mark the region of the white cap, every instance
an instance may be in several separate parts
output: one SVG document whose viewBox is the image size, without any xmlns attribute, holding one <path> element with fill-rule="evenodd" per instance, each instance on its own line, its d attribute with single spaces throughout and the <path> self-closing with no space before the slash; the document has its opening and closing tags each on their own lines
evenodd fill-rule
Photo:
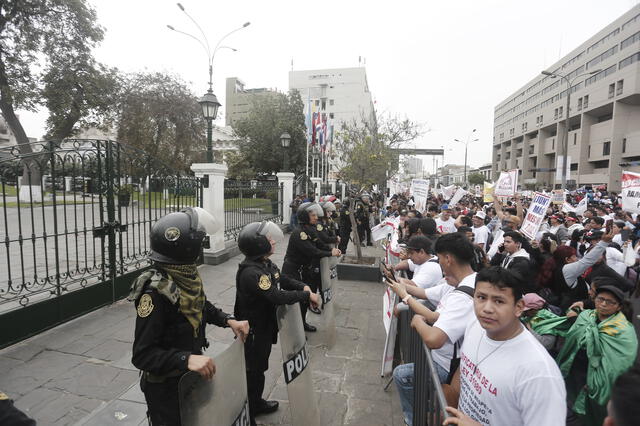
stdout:
<svg viewBox="0 0 640 426">
<path fill-rule="evenodd" d="M 486 218 L 486 213 L 484 211 L 480 210 L 479 210 L 475 213 L 474 217 L 477 217 L 483 220 Z"/>
</svg>

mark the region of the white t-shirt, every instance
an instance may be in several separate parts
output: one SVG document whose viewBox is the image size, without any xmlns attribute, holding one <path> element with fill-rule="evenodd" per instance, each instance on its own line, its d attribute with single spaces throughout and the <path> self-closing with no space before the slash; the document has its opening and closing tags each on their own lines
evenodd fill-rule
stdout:
<svg viewBox="0 0 640 426">
<path fill-rule="evenodd" d="M 443 276 L 442 270 L 435 256 L 428 261 L 422 264 L 418 265 L 408 259 L 409 269 L 414 272 L 412 280 L 417 286 L 424 289 L 438 285 L 443 280 Z"/>
<path fill-rule="evenodd" d="M 473 298 L 463 292 L 455 291 L 453 287 L 449 286 L 452 290 L 438 290 L 443 294 L 439 300 L 436 311 L 440 314 L 433 326 L 438 328 L 446 334 L 448 338 L 441 348 L 432 351 L 433 360 L 448 372 L 454 350 L 454 343 L 463 338 L 466 327 L 469 321 L 475 318 L 473 311 Z M 467 286 L 475 289 L 475 280 L 477 273 L 472 273 L 463 279 L 458 286 Z M 430 294 L 430 289 L 425 290 L 428 299 L 433 301 Z M 435 289 L 432 293 L 436 293 Z"/>
<path fill-rule="evenodd" d="M 615 248 L 611 247 L 606 247 L 606 264 L 620 275 L 624 277 L 627 270 L 627 266 L 624 262 L 623 253 Z"/>
<path fill-rule="evenodd" d="M 480 244 L 484 243 L 484 249 L 487 250 L 488 248 L 486 243 L 487 243 L 490 231 L 489 230 L 487 226 L 483 225 L 479 227 L 473 227 L 472 229 L 474 236 L 474 243 L 476 244 Z"/>
<path fill-rule="evenodd" d="M 455 221 L 451 216 L 447 221 L 444 221 L 440 218 L 435 219 L 436 223 L 437 229 L 441 234 L 448 233 L 452 233 L 457 232 L 457 228 L 455 226 Z"/>
<path fill-rule="evenodd" d="M 507 341 L 495 341 L 490 339 L 475 317 L 466 329 L 461 350 L 460 371 L 460 388 L 459 409 L 470 417 L 484 425 L 499 426 L 539 425 L 552 426 L 564 426 L 566 422 L 566 393 L 564 381 L 557 365 L 544 348 L 527 329 L 523 330 L 519 335 Z"/>
</svg>

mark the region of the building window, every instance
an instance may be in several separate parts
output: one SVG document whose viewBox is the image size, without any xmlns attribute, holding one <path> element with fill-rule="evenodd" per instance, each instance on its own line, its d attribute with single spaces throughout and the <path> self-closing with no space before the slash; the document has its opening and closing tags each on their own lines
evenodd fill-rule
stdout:
<svg viewBox="0 0 640 426">
<path fill-rule="evenodd" d="M 562 118 L 563 114 L 563 107 L 559 107 L 558 112 L 559 119 L 560 118 Z"/>
<path fill-rule="evenodd" d="M 617 85 L 616 95 L 621 95 L 623 92 L 623 86 L 624 80 L 618 80 Z"/>
<path fill-rule="evenodd" d="M 582 108 L 583 102 L 583 98 L 581 97 L 579 98 L 578 99 L 577 109 L 579 112 Z"/>
<path fill-rule="evenodd" d="M 334 105 L 334 99 L 330 99 L 329 101 L 329 105 L 332 106 Z"/>
<path fill-rule="evenodd" d="M 552 141 L 552 150 L 555 150 L 555 138 L 553 138 Z"/>
<path fill-rule="evenodd" d="M 315 100 L 315 106 L 319 106 L 319 102 L 321 102 L 319 100 Z"/>
<path fill-rule="evenodd" d="M 516 129 L 512 128 L 510 130 L 510 136 L 513 136 L 515 132 L 515 130 Z"/>
<path fill-rule="evenodd" d="M 555 108 L 554 111 L 554 119 L 555 121 L 558 117 L 558 108 Z"/>
<path fill-rule="evenodd" d="M 626 142 L 627 142 L 626 138 L 623 138 L 622 143 L 622 153 L 625 153 L 626 151 Z"/>
<path fill-rule="evenodd" d="M 321 110 L 326 110 L 326 99 L 322 99 L 321 104 Z"/>
<path fill-rule="evenodd" d="M 638 52 L 626 58 L 619 62 L 619 69 L 622 69 L 629 65 L 630 65 L 636 62 L 640 59 L 640 52 Z"/>
<path fill-rule="evenodd" d="M 615 84 L 613 83 L 609 85 L 608 96 L 608 98 L 612 98 L 614 97 L 615 89 Z"/>
<path fill-rule="evenodd" d="M 533 155 L 535 153 L 535 149 L 534 145 L 530 145 L 532 146 L 529 146 L 529 155 Z"/>
<path fill-rule="evenodd" d="M 609 141 L 605 142 L 604 141 L 603 148 L 603 156 L 609 155 L 610 153 L 610 146 L 611 142 Z"/>
<path fill-rule="evenodd" d="M 332 119 L 334 118 L 334 113 L 329 113 L 329 118 Z"/>
<path fill-rule="evenodd" d="M 615 64 L 598 73 L 587 79 L 586 79 L 584 83 L 585 87 L 608 76 L 616 71 L 616 64 Z"/>
<path fill-rule="evenodd" d="M 585 95 L 583 99 L 583 108 L 588 108 L 589 100 L 589 95 Z"/>
</svg>

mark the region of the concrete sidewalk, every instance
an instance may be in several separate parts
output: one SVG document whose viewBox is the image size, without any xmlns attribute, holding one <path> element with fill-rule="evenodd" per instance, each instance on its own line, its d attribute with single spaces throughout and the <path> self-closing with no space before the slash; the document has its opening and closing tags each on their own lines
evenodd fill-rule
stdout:
<svg viewBox="0 0 640 426">
<path fill-rule="evenodd" d="M 0 389 L 16 401 L 17 406 L 43 425 L 135 425 L 146 424 L 144 399 L 138 384 L 139 373 L 130 363 L 135 314 L 132 304 L 121 301 L 0 351 Z M 323 425 L 404 425 L 394 386 L 383 392 L 384 381 L 379 376 L 384 340 L 381 309 L 383 286 L 377 283 L 350 281 L 339 281 L 334 298 L 336 304 L 337 342 L 329 351 L 321 342 L 318 334 L 308 333 L 312 372 Z M 232 312 L 235 298 L 235 273 L 242 256 L 237 256 L 222 264 L 214 266 L 205 265 L 200 268 L 208 298 L 227 312 Z M 258 423 L 269 425 L 291 425 L 287 393 L 282 372 L 281 348 L 277 345 L 272 350 L 264 395 L 281 402 L 281 408 L 276 413 L 258 418 Z M 231 330 L 209 326 L 207 333 L 211 345 L 206 353 L 214 357 L 234 341 Z M 287 241 L 283 241 L 272 258 L 278 265 L 282 264 Z M 309 312 L 309 321 L 316 324 L 321 318 Z M 367 248 L 366 253 L 373 255 L 375 249 Z"/>
</svg>

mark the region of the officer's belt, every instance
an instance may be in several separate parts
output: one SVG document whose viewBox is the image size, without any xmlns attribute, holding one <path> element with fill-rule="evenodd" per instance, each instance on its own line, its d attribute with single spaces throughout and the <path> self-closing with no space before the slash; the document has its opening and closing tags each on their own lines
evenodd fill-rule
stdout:
<svg viewBox="0 0 640 426">
<path fill-rule="evenodd" d="M 163 375 L 158 375 L 147 371 L 143 371 L 143 376 L 145 380 L 150 383 L 164 383 L 167 379 L 180 376 L 186 372 L 179 370 L 173 370 L 168 373 Z"/>
</svg>

